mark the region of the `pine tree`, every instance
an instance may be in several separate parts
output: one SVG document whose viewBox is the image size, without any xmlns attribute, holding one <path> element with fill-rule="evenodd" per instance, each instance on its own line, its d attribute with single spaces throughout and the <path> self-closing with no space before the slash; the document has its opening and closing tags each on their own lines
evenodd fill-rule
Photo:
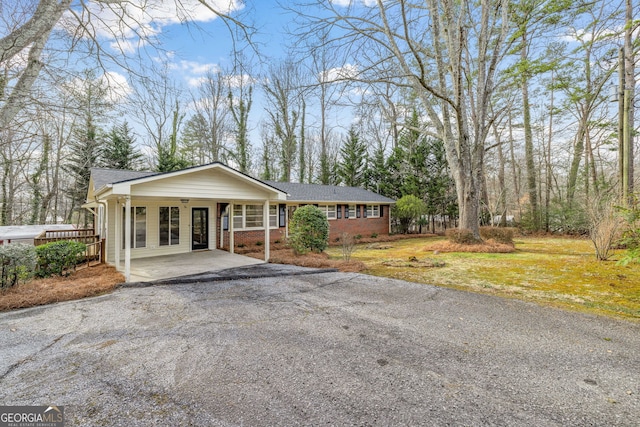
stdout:
<svg viewBox="0 0 640 427">
<path fill-rule="evenodd" d="M 104 146 L 102 160 L 102 166 L 109 168 L 128 170 L 136 170 L 140 168 L 140 164 L 143 156 L 135 147 L 135 142 L 128 124 L 125 120 L 121 126 L 113 126 L 110 132 L 104 139 Z"/>
<path fill-rule="evenodd" d="M 359 187 L 363 185 L 365 181 L 365 176 L 364 172 L 366 167 L 367 149 L 366 145 L 360 141 L 360 136 L 356 129 L 352 126 L 349 131 L 345 142 L 340 151 L 342 159 L 338 164 L 337 172 L 340 179 L 346 186 Z"/>
<path fill-rule="evenodd" d="M 101 156 L 101 143 L 98 137 L 98 130 L 91 114 L 86 114 L 85 119 L 84 126 L 75 130 L 70 146 L 70 153 L 69 162 L 64 166 L 64 170 L 69 174 L 72 182 L 71 187 L 67 191 L 72 204 L 72 208 L 69 212 L 66 222 L 71 222 L 73 213 L 77 210 L 83 216 L 81 221 L 79 217 L 78 223 L 83 222 L 85 229 L 88 225 L 89 219 L 84 210 L 80 208 L 86 199 L 90 177 L 90 169 L 99 165 Z"/>
</svg>

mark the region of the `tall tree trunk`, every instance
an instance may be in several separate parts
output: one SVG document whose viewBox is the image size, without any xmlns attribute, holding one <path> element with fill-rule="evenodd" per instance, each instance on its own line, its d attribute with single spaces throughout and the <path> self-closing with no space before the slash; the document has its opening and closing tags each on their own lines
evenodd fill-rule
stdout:
<svg viewBox="0 0 640 427">
<path fill-rule="evenodd" d="M 625 64 L 624 71 L 625 78 L 624 103 L 624 117 L 625 129 L 624 129 L 626 144 L 625 146 L 626 150 L 625 157 L 629 159 L 626 170 L 628 198 L 633 193 L 634 171 L 634 119 L 635 77 L 635 64 L 634 45 L 632 39 L 635 24 L 636 29 L 639 25 L 634 23 L 633 0 L 626 0 L 625 5 L 625 27 L 624 50 L 624 60 Z"/>
<path fill-rule="evenodd" d="M 551 151 L 554 120 L 554 85 L 555 77 L 552 69 L 551 80 L 550 106 L 549 109 L 550 113 L 549 116 L 548 135 L 546 151 L 546 177 L 545 200 L 545 231 L 550 232 L 550 204 L 552 180 Z"/>
<path fill-rule="evenodd" d="M 523 111 L 525 146 L 525 160 L 527 172 L 527 181 L 530 210 L 533 228 L 537 231 L 540 227 L 540 217 L 537 193 L 536 170 L 535 165 L 531 117 L 531 110 L 529 98 L 529 81 L 526 70 L 522 74 L 521 86 L 523 101 Z M 524 30 L 522 38 L 521 59 L 525 63 L 527 59 L 527 53 L 528 43 L 526 37 L 526 31 Z"/>
<path fill-rule="evenodd" d="M 513 179 L 515 198 L 516 204 L 517 206 L 519 219 L 523 218 L 522 217 L 522 209 L 520 201 L 520 176 L 517 169 L 518 165 L 516 161 L 515 154 L 514 141 L 512 120 L 511 109 L 508 114 L 509 142 L 509 150 L 510 154 L 511 170 Z"/>
<path fill-rule="evenodd" d="M 299 172 L 298 183 L 305 183 L 306 162 L 305 141 L 305 128 L 306 108 L 306 104 L 303 98 L 302 102 L 301 111 L 300 139 L 299 146 Z"/>
</svg>

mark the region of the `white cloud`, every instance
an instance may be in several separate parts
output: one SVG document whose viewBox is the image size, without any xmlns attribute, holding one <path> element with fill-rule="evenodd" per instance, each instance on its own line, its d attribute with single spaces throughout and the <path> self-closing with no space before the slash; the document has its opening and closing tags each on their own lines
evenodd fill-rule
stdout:
<svg viewBox="0 0 640 427">
<path fill-rule="evenodd" d="M 214 73 L 219 72 L 220 68 L 217 64 L 209 63 L 201 63 L 194 61 L 183 60 L 178 63 L 176 68 L 183 71 L 187 72 L 191 74 L 199 75 L 203 75 L 209 73 Z"/>
<path fill-rule="evenodd" d="M 349 7 L 350 6 L 354 3 L 362 3 L 364 6 L 369 7 L 375 6 L 378 2 L 375 0 L 330 0 L 331 3 L 337 6 L 345 7 Z"/>
<path fill-rule="evenodd" d="M 253 77 L 247 74 L 240 75 L 229 75 L 224 77 L 229 85 L 234 88 L 237 88 L 244 85 L 245 86 L 256 84 L 257 80 Z"/>
<path fill-rule="evenodd" d="M 358 73 L 358 66 L 353 64 L 347 64 L 341 67 L 332 68 L 328 70 L 322 71 L 318 77 L 320 81 L 325 83 L 348 79 L 355 77 Z"/>
<path fill-rule="evenodd" d="M 114 103 L 118 103 L 128 97 L 132 90 L 125 76 L 116 72 L 110 71 L 101 76 L 99 80 L 107 89 L 107 96 L 109 100 Z"/>
<path fill-rule="evenodd" d="M 93 74 L 78 76 L 62 84 L 62 90 L 67 93 L 82 96 L 92 87 L 99 88 L 104 91 L 107 102 L 116 104 L 123 101 L 132 93 L 132 89 L 126 77 L 118 72 L 109 71 L 100 76 L 96 76 Z"/>
<path fill-rule="evenodd" d="M 202 76 L 198 76 L 200 77 L 189 77 L 185 80 L 187 80 L 187 85 L 190 87 L 196 88 L 201 86 L 206 80 L 206 77 Z"/>
<path fill-rule="evenodd" d="M 75 34 L 79 26 L 78 19 L 90 33 L 83 36 L 110 41 L 110 45 L 113 49 L 125 53 L 130 53 L 162 33 L 163 26 L 193 22 L 198 23 L 205 23 L 215 20 L 218 16 L 198 0 L 132 0 L 125 2 L 87 2 L 82 9 L 76 9 L 72 12 L 67 12 L 60 25 L 70 33 Z M 206 0 L 213 10 L 226 14 L 243 9 L 244 5 L 241 0 Z"/>
</svg>

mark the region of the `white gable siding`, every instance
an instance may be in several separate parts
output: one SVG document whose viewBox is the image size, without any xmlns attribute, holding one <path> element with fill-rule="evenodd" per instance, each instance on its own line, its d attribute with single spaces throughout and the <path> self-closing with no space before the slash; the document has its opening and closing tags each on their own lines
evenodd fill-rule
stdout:
<svg viewBox="0 0 640 427">
<path fill-rule="evenodd" d="M 233 176 L 217 170 L 206 170 L 206 171 L 159 179 L 149 182 L 131 185 L 131 196 L 190 198 L 207 198 L 226 199 L 263 200 L 271 195 L 264 189 L 246 183 Z"/>
</svg>

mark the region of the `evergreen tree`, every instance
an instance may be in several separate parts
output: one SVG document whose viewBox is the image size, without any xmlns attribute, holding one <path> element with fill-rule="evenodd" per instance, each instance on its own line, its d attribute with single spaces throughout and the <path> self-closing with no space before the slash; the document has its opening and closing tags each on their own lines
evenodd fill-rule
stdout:
<svg viewBox="0 0 640 427">
<path fill-rule="evenodd" d="M 367 147 L 364 143 L 360 141 L 360 136 L 356 129 L 352 126 L 349 131 L 345 142 L 340 151 L 342 159 L 338 164 L 337 173 L 342 182 L 347 186 L 358 187 L 363 186 L 365 179 L 365 175 Z"/>
<path fill-rule="evenodd" d="M 85 117 L 84 125 L 75 129 L 72 140 L 70 144 L 70 154 L 68 163 L 63 167 L 71 178 L 72 184 L 67 191 L 72 203 L 72 208 L 69 212 L 66 222 L 71 222 L 73 213 L 77 210 L 82 217 L 78 219 L 78 223 L 82 222 L 85 229 L 88 225 L 89 219 L 84 210 L 80 208 L 86 199 L 90 177 L 90 169 L 99 165 L 101 156 L 101 143 L 98 137 L 98 130 L 94 122 L 94 117 L 88 113 Z"/>
<path fill-rule="evenodd" d="M 75 84 L 71 89 L 74 99 L 77 103 L 81 123 L 73 125 L 69 146 L 70 154 L 67 161 L 62 168 L 68 173 L 71 184 L 66 190 L 71 202 L 71 206 L 67 215 L 67 222 L 72 222 L 74 213 L 78 213 L 77 223 L 82 225 L 86 228 L 93 220 L 93 216 L 80 206 L 85 203 L 90 177 L 90 169 L 101 164 L 102 144 L 98 125 L 112 106 L 108 100 L 106 87 L 104 82 L 97 78 L 94 70 L 85 70 L 80 87 Z"/>
<path fill-rule="evenodd" d="M 113 126 L 110 132 L 104 139 L 104 144 L 102 160 L 102 166 L 109 168 L 128 170 L 136 170 L 140 168 L 140 164 L 143 156 L 135 147 L 135 141 L 127 122 L 125 121 L 121 126 Z"/>
<path fill-rule="evenodd" d="M 187 120 L 182 133 L 181 144 L 179 149 L 180 155 L 191 163 L 196 164 L 204 164 L 211 161 L 207 144 L 207 140 L 208 126 L 205 117 L 200 113 L 196 113 Z"/>
<path fill-rule="evenodd" d="M 374 150 L 372 155 L 368 156 L 368 161 L 367 159 L 368 166 L 365 172 L 365 188 L 369 190 L 388 197 L 392 197 L 390 188 L 388 188 L 389 174 L 386 163 L 384 147 L 379 147 Z"/>
</svg>

